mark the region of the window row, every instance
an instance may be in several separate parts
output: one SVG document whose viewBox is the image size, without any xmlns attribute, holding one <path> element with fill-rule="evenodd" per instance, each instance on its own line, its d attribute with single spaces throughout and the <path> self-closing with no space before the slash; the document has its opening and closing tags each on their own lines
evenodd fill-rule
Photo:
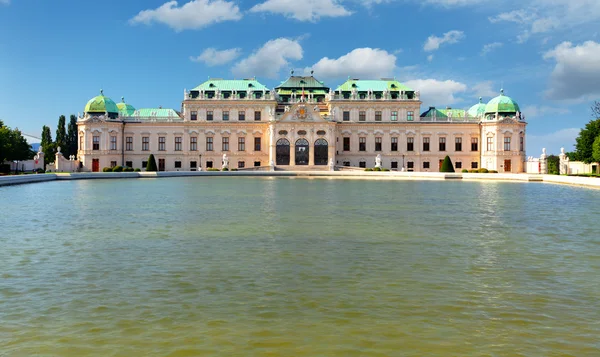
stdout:
<svg viewBox="0 0 600 357">
<path fill-rule="evenodd" d="M 350 121 L 351 113 L 350 111 L 342 111 L 342 121 Z M 358 121 L 367 121 L 367 111 L 359 111 Z M 398 121 L 398 111 L 391 111 L 390 116 L 390 121 Z M 406 121 L 414 121 L 414 111 L 407 111 Z M 377 121 L 382 121 L 382 111 L 375 111 L 374 120 Z"/>
<path fill-rule="evenodd" d="M 414 137 L 407 137 L 406 147 L 406 151 L 415 151 L 415 146 Z M 343 137 L 343 151 L 351 151 L 351 137 Z M 422 151 L 430 151 L 430 137 L 422 137 Z M 458 137 L 455 140 L 454 151 L 458 152 L 463 151 L 462 138 Z M 398 151 L 398 137 L 391 137 L 390 151 Z M 438 151 L 446 151 L 446 137 L 439 137 Z M 366 147 L 367 137 L 359 137 L 359 151 L 366 151 Z M 382 151 L 382 137 L 375 137 L 375 151 Z M 478 138 L 471 138 L 471 151 L 478 151 Z"/>
<path fill-rule="evenodd" d="M 246 111 L 237 111 L 237 121 L 246 121 Z M 225 121 L 230 121 L 230 111 L 222 111 L 220 120 Z M 206 121 L 213 121 L 216 119 L 215 116 L 214 111 L 206 111 Z M 191 111 L 190 116 L 190 120 L 194 121 L 198 121 L 198 111 Z M 261 111 L 254 111 L 254 121 L 261 121 L 262 113 Z"/>
<path fill-rule="evenodd" d="M 183 151 L 183 137 L 177 135 L 174 139 L 174 151 Z M 134 139 L 131 135 L 125 138 L 125 151 L 134 151 Z M 142 136 L 142 151 L 151 151 L 150 136 Z M 198 137 L 190 137 L 189 146 L 189 151 L 198 151 Z M 160 136 L 158 139 L 158 151 L 166 151 L 166 137 Z M 214 137 L 206 137 L 206 151 L 214 151 Z M 246 151 L 246 137 L 238 137 L 238 151 Z M 260 137 L 254 137 L 253 144 L 254 151 L 261 151 L 262 146 Z M 93 136 L 93 143 L 92 150 L 100 150 L 100 136 Z M 229 137 L 222 137 L 222 151 L 229 151 Z M 111 136 L 110 141 L 110 150 L 117 150 L 117 136 Z"/>
<path fill-rule="evenodd" d="M 407 161 L 407 167 L 408 171 L 413 171 L 415 168 L 415 163 L 412 161 Z M 421 163 L 423 169 L 430 169 L 431 165 L 429 161 L 425 161 Z M 359 168 L 367 168 L 367 161 L 359 161 Z M 398 161 L 393 161 L 389 164 L 391 164 L 391 169 L 398 169 Z M 462 162 L 455 162 L 455 169 L 462 169 L 463 167 Z M 471 162 L 471 169 L 478 169 L 478 162 Z M 350 161 L 344 161 L 342 166 L 350 166 Z M 441 166 L 444 160 L 440 160 L 438 170 Z"/>
</svg>

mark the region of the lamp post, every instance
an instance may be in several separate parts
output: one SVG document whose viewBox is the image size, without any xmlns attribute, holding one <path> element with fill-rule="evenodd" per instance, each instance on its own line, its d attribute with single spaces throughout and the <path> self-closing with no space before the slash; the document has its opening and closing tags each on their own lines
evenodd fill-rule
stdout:
<svg viewBox="0 0 600 357">
<path fill-rule="evenodd" d="M 403 153 L 402 158 L 402 171 L 404 171 L 405 163 L 405 156 Z"/>
</svg>

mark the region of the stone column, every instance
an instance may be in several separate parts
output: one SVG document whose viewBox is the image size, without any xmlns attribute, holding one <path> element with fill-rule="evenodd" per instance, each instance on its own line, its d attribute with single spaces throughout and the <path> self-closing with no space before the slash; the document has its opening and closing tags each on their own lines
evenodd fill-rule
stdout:
<svg viewBox="0 0 600 357">
<path fill-rule="evenodd" d="M 291 143 L 290 141 L 290 161 L 289 165 L 291 166 L 295 166 L 295 143 Z"/>
<path fill-rule="evenodd" d="M 569 167 L 568 163 L 569 159 L 567 155 L 565 153 L 564 148 L 561 148 L 561 153 L 559 156 L 560 161 L 559 166 L 559 171 L 560 175 L 565 175 L 569 174 Z"/>
<path fill-rule="evenodd" d="M 276 144 L 275 129 L 273 124 L 270 124 L 269 127 L 268 131 L 269 135 L 268 139 L 269 141 L 269 165 L 273 165 L 274 166 L 276 158 Z"/>
<path fill-rule="evenodd" d="M 309 148 L 308 146 L 309 154 L 309 160 L 308 165 L 310 166 L 314 166 L 314 159 L 315 151 L 314 140 L 312 144 L 309 141 Z"/>
<path fill-rule="evenodd" d="M 543 152 L 541 156 L 540 157 L 539 164 L 540 162 L 540 174 L 548 174 L 547 161 L 546 148 L 543 148 L 542 151 Z"/>
</svg>

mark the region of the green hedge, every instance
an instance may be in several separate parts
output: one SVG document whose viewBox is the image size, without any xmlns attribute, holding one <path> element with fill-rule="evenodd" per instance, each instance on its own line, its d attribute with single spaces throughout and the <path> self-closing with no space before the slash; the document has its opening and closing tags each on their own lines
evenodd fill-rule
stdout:
<svg viewBox="0 0 600 357">
<path fill-rule="evenodd" d="M 140 168 L 136 168 L 135 167 L 134 172 L 141 172 L 141 169 Z"/>
<path fill-rule="evenodd" d="M 440 172 L 450 173 L 454 173 L 455 171 L 453 165 L 449 156 L 447 155 L 444 159 L 444 160 L 440 169 Z"/>
<path fill-rule="evenodd" d="M 157 171 L 157 167 L 155 159 L 152 153 L 151 155 L 149 156 L 146 168 L 146 171 L 151 172 L 155 172 Z"/>
<path fill-rule="evenodd" d="M 112 172 L 112 168 L 108 167 L 104 167 L 102 171 L 105 172 Z"/>
<path fill-rule="evenodd" d="M 112 170 L 114 172 L 123 172 L 123 167 L 118 165 L 119 166 L 115 166 Z"/>
<path fill-rule="evenodd" d="M 484 168 L 482 168 L 478 169 L 478 172 L 481 173 L 489 173 L 489 172 L 488 170 Z"/>
<path fill-rule="evenodd" d="M 123 170 L 125 172 L 134 172 L 134 169 L 130 167 L 124 167 Z"/>
<path fill-rule="evenodd" d="M 462 169 L 461 173 L 462 172 L 463 173 L 467 173 L 470 171 L 466 169 Z"/>
<path fill-rule="evenodd" d="M 364 169 L 364 171 L 367 171 L 370 172 L 375 170 L 371 168 L 368 168 Z"/>
<path fill-rule="evenodd" d="M 217 168 L 208 168 L 207 171 L 221 171 Z"/>
</svg>

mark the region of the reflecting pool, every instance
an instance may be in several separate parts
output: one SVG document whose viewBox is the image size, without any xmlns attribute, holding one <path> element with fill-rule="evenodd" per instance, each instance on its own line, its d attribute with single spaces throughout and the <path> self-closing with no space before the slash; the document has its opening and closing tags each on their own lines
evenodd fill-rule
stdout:
<svg viewBox="0 0 600 357">
<path fill-rule="evenodd" d="M 195 177 L 191 178 L 67 181 L 0 188 L 0 356 L 513 356 L 600 356 L 600 238 L 598 218 L 600 190 L 534 183 L 421 182 L 320 179 Z"/>
</svg>

